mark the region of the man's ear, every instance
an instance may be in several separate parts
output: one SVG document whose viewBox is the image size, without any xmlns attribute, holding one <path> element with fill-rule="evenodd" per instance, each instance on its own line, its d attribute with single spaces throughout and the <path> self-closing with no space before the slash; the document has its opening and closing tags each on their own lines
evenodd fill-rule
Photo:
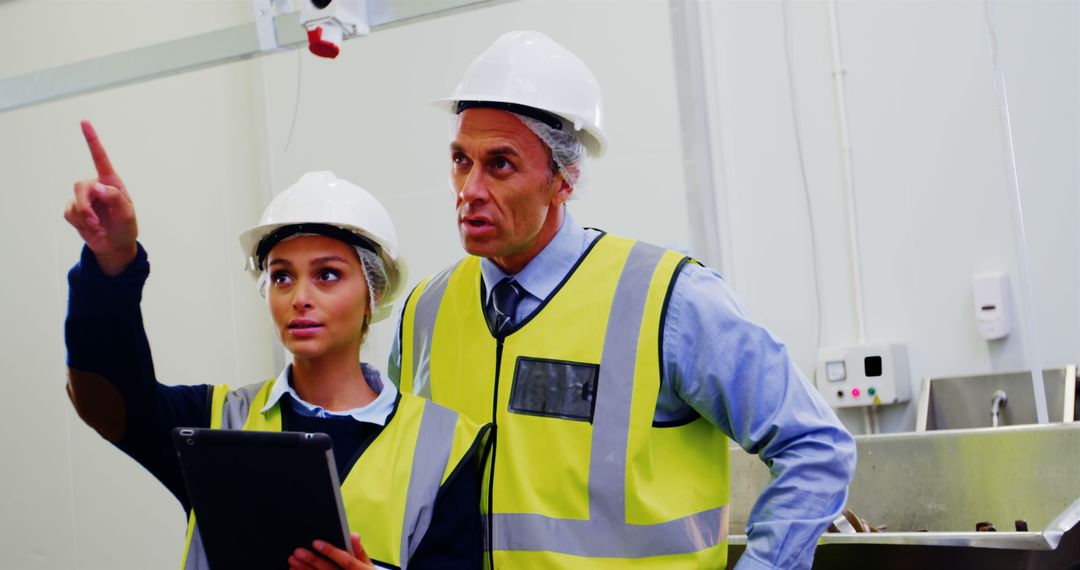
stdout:
<svg viewBox="0 0 1080 570">
<path fill-rule="evenodd" d="M 555 181 L 560 185 L 554 196 L 557 205 L 561 205 L 570 199 L 575 189 L 565 180 L 561 174 L 560 174 L 555 177 Z"/>
</svg>

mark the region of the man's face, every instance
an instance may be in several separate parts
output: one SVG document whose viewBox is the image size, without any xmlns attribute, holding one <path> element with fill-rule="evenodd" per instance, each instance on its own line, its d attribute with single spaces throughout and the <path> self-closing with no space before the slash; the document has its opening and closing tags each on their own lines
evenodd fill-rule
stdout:
<svg viewBox="0 0 1080 570">
<path fill-rule="evenodd" d="M 516 273 L 543 249 L 559 229 L 562 221 L 561 206 L 573 191 L 553 169 L 549 149 L 522 121 L 509 112 L 484 108 L 471 108 L 460 114 L 460 126 L 450 148 L 452 161 L 451 186 L 456 196 L 457 222 L 463 246 L 468 253 L 490 259 L 506 271 Z"/>
</svg>

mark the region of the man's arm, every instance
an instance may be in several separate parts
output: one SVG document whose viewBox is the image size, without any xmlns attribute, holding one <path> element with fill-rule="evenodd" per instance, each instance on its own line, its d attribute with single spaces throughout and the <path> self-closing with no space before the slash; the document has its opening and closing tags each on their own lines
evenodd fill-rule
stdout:
<svg viewBox="0 0 1080 570">
<path fill-rule="evenodd" d="M 741 570 L 761 568 L 797 569 L 810 567 L 818 537 L 845 505 L 848 485 L 854 473 L 855 449 L 852 437 L 791 360 L 784 345 L 759 326 L 745 319 L 729 287 L 718 273 L 689 263 L 677 278 L 664 324 L 662 389 L 657 413 L 665 415 L 698 413 L 725 432 L 746 451 L 758 455 L 769 467 L 773 477 L 754 505 L 748 521 L 748 546 L 737 567 Z"/>
</svg>

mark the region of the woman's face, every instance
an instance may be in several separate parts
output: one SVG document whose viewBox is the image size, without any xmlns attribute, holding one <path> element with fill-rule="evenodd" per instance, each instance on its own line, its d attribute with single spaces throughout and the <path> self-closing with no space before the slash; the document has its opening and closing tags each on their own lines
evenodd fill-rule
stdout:
<svg viewBox="0 0 1080 570">
<path fill-rule="evenodd" d="M 302 236 L 283 241 L 272 248 L 266 259 L 269 278 L 267 297 L 275 327 L 283 344 L 295 357 L 314 358 L 346 352 L 356 359 L 365 329 L 365 319 L 369 312 L 368 287 L 361 262 L 352 246 L 336 239 L 323 236 Z"/>
</svg>

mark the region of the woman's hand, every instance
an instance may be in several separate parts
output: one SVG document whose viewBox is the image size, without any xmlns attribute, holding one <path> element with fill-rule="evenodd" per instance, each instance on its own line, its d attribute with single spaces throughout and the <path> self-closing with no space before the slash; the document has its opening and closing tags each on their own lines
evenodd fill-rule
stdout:
<svg viewBox="0 0 1080 570">
<path fill-rule="evenodd" d="M 351 532 L 352 547 L 356 557 L 321 540 L 313 541 L 312 547 L 320 554 L 318 555 L 304 548 L 297 548 L 289 558 L 290 570 L 375 570 L 375 567 L 361 546 L 359 534 Z"/>
<path fill-rule="evenodd" d="M 137 254 L 136 238 L 138 233 L 134 207 L 122 181 L 113 168 L 107 154 L 96 133 L 89 121 L 82 121 L 81 126 L 97 171 L 97 178 L 79 181 L 74 186 L 75 197 L 68 203 L 63 216 L 77 231 L 94 254 L 102 270 L 106 275 L 115 276 L 122 272 Z"/>
</svg>

